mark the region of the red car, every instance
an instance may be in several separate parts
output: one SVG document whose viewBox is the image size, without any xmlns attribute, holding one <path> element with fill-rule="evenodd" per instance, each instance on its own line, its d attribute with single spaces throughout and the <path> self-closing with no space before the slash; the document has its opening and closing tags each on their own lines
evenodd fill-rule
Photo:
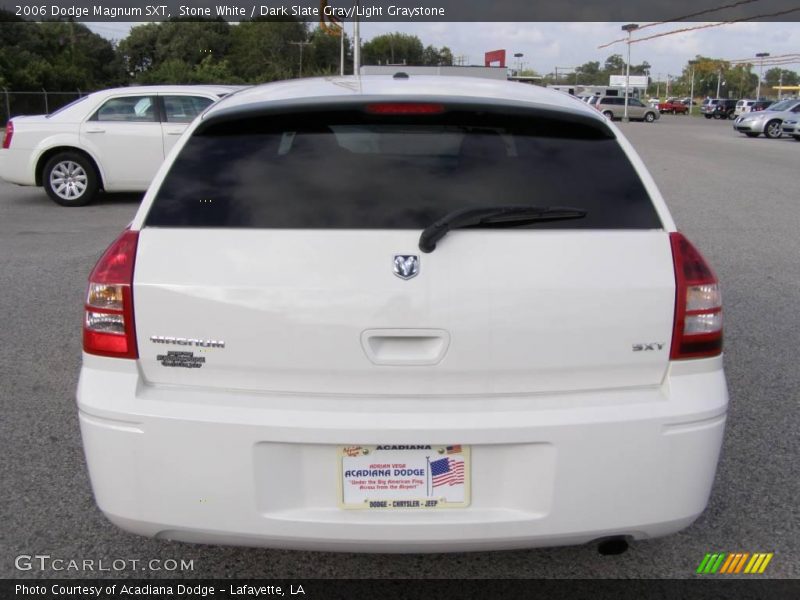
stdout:
<svg viewBox="0 0 800 600">
<path fill-rule="evenodd" d="M 689 110 L 688 106 L 682 102 L 676 99 L 667 99 L 664 103 L 659 103 L 658 108 L 661 113 L 687 114 Z"/>
</svg>

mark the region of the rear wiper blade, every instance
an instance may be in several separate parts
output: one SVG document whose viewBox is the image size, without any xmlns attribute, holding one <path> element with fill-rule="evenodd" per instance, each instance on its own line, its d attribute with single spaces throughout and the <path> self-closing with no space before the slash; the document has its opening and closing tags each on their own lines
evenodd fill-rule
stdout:
<svg viewBox="0 0 800 600">
<path fill-rule="evenodd" d="M 462 209 L 451 212 L 424 229 L 420 235 L 419 247 L 422 252 L 429 253 L 435 249 L 438 241 L 442 239 L 450 230 L 465 227 L 504 223 L 512 225 L 516 223 L 521 225 L 527 223 L 584 218 L 588 212 L 579 208 L 557 206 L 547 207 L 524 205 L 507 205 L 501 206 Z"/>
</svg>

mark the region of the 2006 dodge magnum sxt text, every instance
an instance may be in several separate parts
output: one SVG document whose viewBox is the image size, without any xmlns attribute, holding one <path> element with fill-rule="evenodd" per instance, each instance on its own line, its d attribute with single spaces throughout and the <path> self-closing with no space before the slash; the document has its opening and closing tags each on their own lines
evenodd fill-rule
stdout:
<svg viewBox="0 0 800 600">
<path fill-rule="evenodd" d="M 265 85 L 225 97 L 193 123 L 162 166 L 132 223 L 104 254 L 90 276 L 84 326 L 84 354 L 78 394 L 83 441 L 97 504 L 112 522 L 135 533 L 182 541 L 361 551 L 454 551 L 580 543 L 610 538 L 643 539 L 684 529 L 706 508 L 724 431 L 728 398 L 722 363 L 721 295 L 714 272 L 676 227 L 650 175 L 621 132 L 598 112 L 563 94 L 516 83 L 400 75 L 306 80 Z"/>
</svg>

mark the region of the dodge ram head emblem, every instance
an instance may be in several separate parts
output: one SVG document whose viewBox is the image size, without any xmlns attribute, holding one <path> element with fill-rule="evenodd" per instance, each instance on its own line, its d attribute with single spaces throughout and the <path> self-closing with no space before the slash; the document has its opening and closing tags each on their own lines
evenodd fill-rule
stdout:
<svg viewBox="0 0 800 600">
<path fill-rule="evenodd" d="M 394 255 L 394 274 L 402 279 L 407 280 L 416 276 L 419 271 L 419 259 L 417 255 Z"/>
</svg>

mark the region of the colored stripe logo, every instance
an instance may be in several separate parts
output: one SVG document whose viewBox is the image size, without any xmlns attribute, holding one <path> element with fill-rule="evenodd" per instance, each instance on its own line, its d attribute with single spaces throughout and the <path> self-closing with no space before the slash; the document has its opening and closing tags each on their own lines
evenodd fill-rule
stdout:
<svg viewBox="0 0 800 600">
<path fill-rule="evenodd" d="M 736 553 L 707 553 L 696 570 L 696 574 L 763 574 L 775 553 L 756 553 L 738 552 Z"/>
</svg>

